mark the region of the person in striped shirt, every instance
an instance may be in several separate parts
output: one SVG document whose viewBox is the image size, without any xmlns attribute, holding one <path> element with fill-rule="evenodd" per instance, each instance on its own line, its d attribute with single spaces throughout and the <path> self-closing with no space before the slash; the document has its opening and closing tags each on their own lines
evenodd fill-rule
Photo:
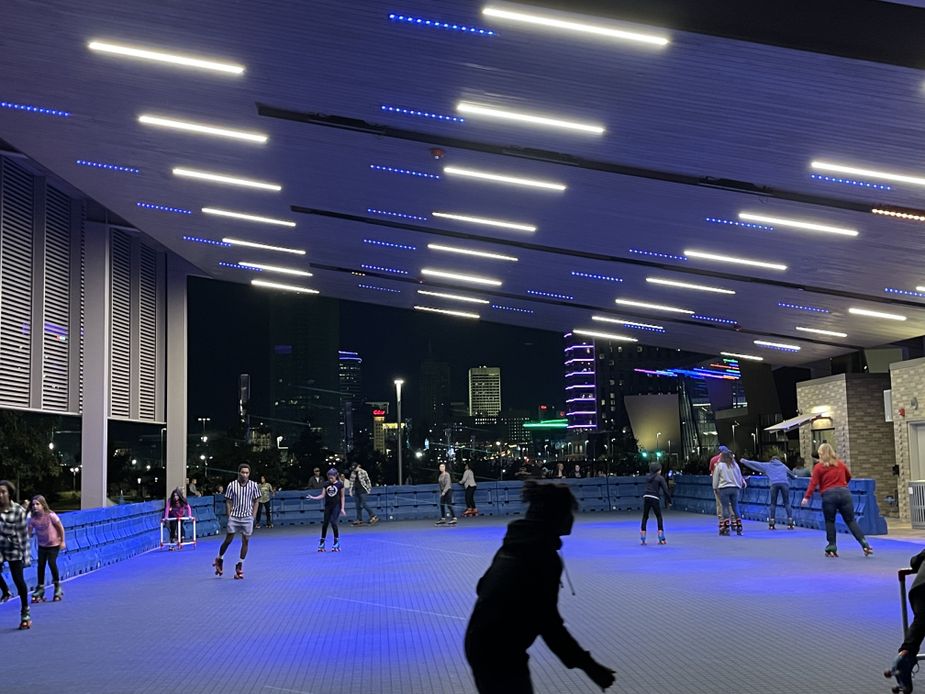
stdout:
<svg viewBox="0 0 925 694">
<path fill-rule="evenodd" d="M 261 492 L 256 482 L 250 480 L 250 467 L 246 462 L 238 466 L 238 477 L 228 485 L 225 491 L 226 508 L 228 518 L 226 530 L 226 537 L 222 544 L 218 555 L 213 563 L 216 575 L 221 576 L 223 572 L 223 565 L 224 555 L 234 538 L 235 534 L 241 534 L 241 548 L 238 562 L 235 568 L 235 579 L 244 579 L 243 566 L 248 551 L 249 539 L 253 531 L 254 521 Z"/>
</svg>

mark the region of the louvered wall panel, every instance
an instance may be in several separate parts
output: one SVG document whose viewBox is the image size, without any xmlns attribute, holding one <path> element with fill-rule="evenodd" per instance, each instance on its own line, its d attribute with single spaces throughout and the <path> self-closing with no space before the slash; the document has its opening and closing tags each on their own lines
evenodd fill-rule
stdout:
<svg viewBox="0 0 925 694">
<path fill-rule="evenodd" d="M 152 420 L 156 419 L 157 350 L 158 322 L 157 252 L 143 244 L 140 249 L 140 260 L 139 277 L 140 281 L 139 308 L 139 419 Z"/>
<path fill-rule="evenodd" d="M 86 212 L 84 207 L 81 211 L 80 224 L 80 253 L 79 266 L 80 280 L 79 289 L 80 293 L 79 350 L 79 375 L 78 379 L 79 397 L 79 412 L 83 412 L 84 396 L 85 348 L 86 302 L 86 255 L 85 230 Z"/>
<path fill-rule="evenodd" d="M 32 289 L 33 184 L 33 179 L 25 170 L 5 160 L 2 165 L 2 210 L 0 214 L 0 404 L 22 407 L 29 407 L 30 369 L 31 354 L 30 333 Z"/>
<path fill-rule="evenodd" d="M 71 202 L 69 198 L 53 188 L 48 187 L 46 195 L 45 280 L 45 289 L 43 339 L 44 351 L 42 390 L 42 409 L 67 411 L 69 390 L 69 347 L 71 340 L 68 327 L 70 320 L 70 236 Z"/>
<path fill-rule="evenodd" d="M 127 418 L 131 415 L 131 240 L 125 233 L 113 230 L 111 240 L 111 284 L 110 291 L 111 313 L 110 371 L 110 416 Z"/>
</svg>

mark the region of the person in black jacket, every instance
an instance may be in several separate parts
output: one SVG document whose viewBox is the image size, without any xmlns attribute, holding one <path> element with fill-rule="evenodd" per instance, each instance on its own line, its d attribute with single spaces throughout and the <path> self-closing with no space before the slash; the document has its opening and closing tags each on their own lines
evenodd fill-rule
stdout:
<svg viewBox="0 0 925 694">
<path fill-rule="evenodd" d="M 465 650 L 479 694 L 533 694 L 533 689 L 529 671 L 527 650 L 539 635 L 568 668 L 580 667 L 603 691 L 614 683 L 614 671 L 598 663 L 577 642 L 565 626 L 557 604 L 563 565 L 557 551 L 563 546 L 560 537 L 571 533 L 577 503 L 569 488 L 562 484 L 542 484 L 528 480 L 524 485 L 523 499 L 529 504 L 525 518 L 510 523 L 505 537 L 488 570 L 477 583 L 477 600 L 465 634 Z"/>
<path fill-rule="evenodd" d="M 925 558 L 925 549 L 910 559 L 910 567 L 916 575 L 908 591 L 908 600 L 913 612 L 913 621 L 909 625 L 904 635 L 904 640 L 889 670 L 883 673 L 887 678 L 895 676 L 898 686 L 893 690 L 907 694 L 913 691 L 912 674 L 917 662 L 917 657 L 925 636 L 925 590 L 921 590 L 925 584 L 925 571 L 919 571 Z"/>
<path fill-rule="evenodd" d="M 656 517 L 658 529 L 658 544 L 662 545 L 666 543 L 664 532 L 663 520 L 660 505 L 660 491 L 664 496 L 666 508 L 670 507 L 671 499 L 666 481 L 660 473 L 662 464 L 653 461 L 649 466 L 649 472 L 646 478 L 646 485 L 643 497 L 643 514 L 641 522 L 640 540 L 642 545 L 646 544 L 647 523 L 650 511 L 654 511 Z"/>
</svg>

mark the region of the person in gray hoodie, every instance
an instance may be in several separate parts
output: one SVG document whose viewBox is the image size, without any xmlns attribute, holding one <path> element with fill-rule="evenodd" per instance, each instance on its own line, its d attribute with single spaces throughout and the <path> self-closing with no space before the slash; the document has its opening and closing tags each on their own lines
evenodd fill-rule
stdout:
<svg viewBox="0 0 925 694">
<path fill-rule="evenodd" d="M 786 513 L 788 528 L 793 530 L 794 524 L 791 508 L 789 480 L 796 477 L 787 466 L 774 456 L 766 463 L 740 458 L 739 462 L 747 467 L 768 476 L 769 486 L 768 525 L 771 530 L 775 529 L 776 519 L 777 495 L 781 496 L 782 505 Z"/>
<path fill-rule="evenodd" d="M 721 453 L 720 459 L 714 469 L 712 485 L 720 500 L 722 508 L 722 517 L 719 523 L 719 535 L 730 535 L 731 526 L 735 526 L 737 535 L 742 535 L 743 529 L 738 509 L 738 502 L 739 490 L 743 489 L 746 485 L 740 469 L 731 453 Z"/>
</svg>

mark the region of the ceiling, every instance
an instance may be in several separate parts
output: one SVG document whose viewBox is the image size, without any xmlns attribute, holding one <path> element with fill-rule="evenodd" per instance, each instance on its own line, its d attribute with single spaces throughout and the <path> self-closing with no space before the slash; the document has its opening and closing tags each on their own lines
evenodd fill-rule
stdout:
<svg viewBox="0 0 925 694">
<path fill-rule="evenodd" d="M 842 175 L 876 187 L 814 179 L 810 161 L 820 160 L 916 176 L 925 175 L 925 74 L 913 68 L 656 27 L 640 29 L 671 39 L 665 47 L 625 43 L 481 16 L 486 2 L 460 0 L 263 2 L 129 3 L 113 0 L 13 2 L 0 36 L 0 101 L 67 111 L 68 117 L 0 107 L 0 137 L 212 277 L 237 283 L 258 279 L 312 287 L 325 296 L 409 308 L 416 305 L 478 313 L 484 320 L 552 330 L 590 329 L 637 338 L 642 343 L 708 353 L 758 354 L 771 364 L 794 365 L 925 334 L 922 254 L 923 223 L 870 213 L 872 207 L 925 208 L 921 185 Z M 90 51 L 91 39 L 244 65 L 242 76 L 205 71 Z M 604 134 L 537 126 L 458 113 L 458 101 L 604 126 Z M 139 124 L 143 114 L 264 133 L 265 145 Z M 499 184 L 444 173 L 448 166 L 562 183 L 565 192 Z M 767 224 L 771 229 L 708 220 L 738 222 L 741 212 L 857 230 L 854 237 Z M 176 166 L 277 183 L 282 191 L 247 189 L 174 176 Z M 201 208 L 218 208 L 294 222 L 294 228 L 204 215 Z M 480 225 L 436 216 L 435 211 L 535 225 L 533 232 Z M 307 251 L 305 256 L 183 239 L 218 240 L 229 237 Z M 705 260 L 691 250 L 783 264 L 782 271 Z M 422 274 L 425 268 L 502 281 L 499 288 Z M 236 267 L 242 261 L 308 270 L 312 278 Z M 432 250 L 429 243 L 516 257 L 517 262 Z M 735 295 L 647 283 L 647 277 L 734 290 Z M 673 313 L 614 303 L 616 299 L 671 305 L 694 313 Z M 493 31 L 491 35 L 399 20 L 397 15 Z M 851 307 L 905 315 L 903 322 L 848 314 Z M 480 297 L 484 305 L 419 294 L 418 290 Z M 593 315 L 644 323 L 662 331 L 591 320 Z M 131 167 L 139 173 L 80 165 L 77 160 Z M 797 352 L 755 345 L 755 339 L 798 346 Z M 614 27 L 611 19 L 576 16 L 596 26 Z M 139 207 L 139 202 L 190 211 L 186 214 Z M 844 337 L 796 330 L 797 326 L 848 334 Z M 444 115 L 439 120 L 382 107 Z"/>
</svg>

